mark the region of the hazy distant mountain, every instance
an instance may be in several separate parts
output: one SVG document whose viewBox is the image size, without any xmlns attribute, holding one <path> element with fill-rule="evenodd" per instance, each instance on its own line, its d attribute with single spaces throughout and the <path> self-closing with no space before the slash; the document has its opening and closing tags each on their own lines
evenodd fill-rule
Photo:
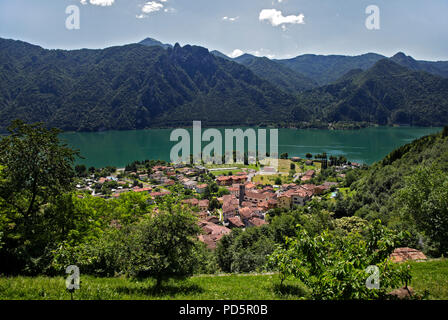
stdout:
<svg viewBox="0 0 448 320">
<path fill-rule="evenodd" d="M 404 53 L 400 52 L 389 59 L 403 66 L 415 71 L 425 71 L 437 75 L 444 77 L 448 77 L 448 61 L 439 61 L 435 62 L 429 61 L 419 61 L 414 59 L 410 56 L 406 56 Z"/>
<path fill-rule="evenodd" d="M 218 57 L 228 60 L 234 60 L 221 52 L 217 50 L 214 50 L 210 52 L 212 54 Z"/>
<path fill-rule="evenodd" d="M 157 126 L 168 126 L 191 125 L 193 120 L 201 120 L 210 125 L 253 125 L 279 122 L 289 119 L 290 113 L 297 101 L 296 97 L 287 94 L 238 63 L 215 57 L 204 48 L 189 45 L 181 47 L 177 44 L 172 48 L 163 49 L 159 46 L 146 46 L 135 44 L 98 50 L 47 50 L 19 41 L 0 39 L 0 128 L 5 128 L 12 119 L 20 118 L 29 122 L 44 121 L 49 125 L 68 130 L 79 130 L 136 129 Z"/>
<path fill-rule="evenodd" d="M 168 48 L 172 48 L 173 46 L 170 44 L 163 44 L 163 43 L 159 41 L 148 37 L 148 38 L 145 39 L 139 42 L 139 44 L 140 44 L 151 47 L 152 46 L 158 46 L 162 47 L 166 49 Z"/>
<path fill-rule="evenodd" d="M 295 93 L 310 89 L 317 87 L 317 83 L 301 74 L 290 69 L 276 62 L 265 57 L 259 57 L 249 54 L 244 54 L 235 58 L 231 58 L 216 50 L 215 50 L 210 53 L 218 57 L 234 61 L 247 67 L 260 77 L 274 84 L 283 90 L 291 93 Z"/>
<path fill-rule="evenodd" d="M 317 87 L 317 83 L 313 80 L 304 76 L 303 74 L 294 71 L 280 64 L 265 57 L 257 57 L 249 54 L 245 54 L 232 60 L 235 61 L 249 68 L 257 75 L 266 80 L 291 93 L 295 93 L 311 89 Z"/>
<path fill-rule="evenodd" d="M 440 126 L 448 124 L 448 79 L 420 71 L 416 72 L 406 68 L 388 59 L 382 59 L 371 68 L 365 71 L 353 70 L 338 81 L 329 85 L 304 93 L 300 97 L 301 105 L 314 111 L 315 116 L 326 121 L 366 121 L 379 124 L 403 124 L 429 126 L 428 125 Z"/>
<path fill-rule="evenodd" d="M 315 81 L 320 85 L 325 85 L 335 81 L 351 70 L 356 69 L 366 70 L 371 67 L 377 62 L 386 57 L 373 53 L 369 53 L 364 55 L 356 56 L 328 55 L 328 56 L 308 54 L 299 56 L 291 59 L 275 60 L 276 62 L 280 63 L 294 71 L 298 72 Z"/>
</svg>

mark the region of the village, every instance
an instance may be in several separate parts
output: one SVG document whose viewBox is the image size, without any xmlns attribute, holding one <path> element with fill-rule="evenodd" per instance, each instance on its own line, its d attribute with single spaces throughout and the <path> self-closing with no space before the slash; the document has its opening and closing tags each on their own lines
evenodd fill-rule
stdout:
<svg viewBox="0 0 448 320">
<path fill-rule="evenodd" d="M 239 165 L 231 167 L 219 166 L 172 164 L 162 161 L 137 161 L 125 168 L 118 169 L 114 168 L 81 170 L 86 172 L 76 185 L 80 198 L 85 194 L 108 199 L 117 199 L 123 194 L 131 192 L 148 194 L 148 201 L 155 204 L 165 196 L 171 195 L 184 205 L 190 207 L 197 216 L 199 225 L 203 232 L 198 239 L 205 243 L 209 249 L 215 249 L 218 241 L 225 235 L 230 233 L 232 229 L 258 227 L 267 224 L 270 210 L 280 209 L 287 210 L 306 205 L 312 198 L 335 197 L 339 183 L 345 176 L 344 171 L 360 165 L 356 163 L 339 162 L 332 164 L 332 169 L 336 176 L 319 184 L 313 182 L 321 172 L 323 166 L 327 167 L 328 163 L 321 160 L 302 159 L 297 156 L 290 159 L 280 159 L 279 172 L 268 166 Z"/>
</svg>

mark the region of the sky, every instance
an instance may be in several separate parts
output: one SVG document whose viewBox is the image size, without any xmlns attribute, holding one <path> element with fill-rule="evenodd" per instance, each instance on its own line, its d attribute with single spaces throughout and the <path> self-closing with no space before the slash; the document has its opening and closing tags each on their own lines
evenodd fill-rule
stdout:
<svg viewBox="0 0 448 320">
<path fill-rule="evenodd" d="M 0 37 L 25 41 L 50 49 L 102 48 L 138 42 L 147 37 L 154 38 L 165 43 L 174 43 L 198 45 L 233 56 L 246 53 L 278 59 L 289 58 L 304 54 L 332 54 L 355 55 L 371 52 L 391 56 L 400 51 L 420 60 L 448 60 L 448 0 L 245 0 L 22 0 L 0 0 Z M 66 12 L 68 6 L 76 6 L 79 10 L 79 29 L 67 29 L 66 20 L 74 21 L 72 11 Z M 376 6 L 375 11 L 365 10 L 372 5 Z"/>
</svg>

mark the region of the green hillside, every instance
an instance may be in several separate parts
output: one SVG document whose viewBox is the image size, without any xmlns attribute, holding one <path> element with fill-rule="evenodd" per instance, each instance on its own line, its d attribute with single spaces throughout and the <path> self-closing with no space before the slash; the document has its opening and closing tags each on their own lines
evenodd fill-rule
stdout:
<svg viewBox="0 0 448 320">
<path fill-rule="evenodd" d="M 288 119 L 292 108 L 297 102 L 295 97 L 284 92 L 268 82 L 259 78 L 251 71 L 240 64 L 215 57 L 204 48 L 192 46 L 181 47 L 177 44 L 173 49 L 135 44 L 98 50 L 77 50 L 73 51 L 47 50 L 23 42 L 0 39 L 0 128 L 4 129 L 14 118 L 20 118 L 29 122 L 44 121 L 50 126 L 68 130 L 86 131 L 116 129 L 140 129 L 155 126 L 167 126 L 190 125 L 192 120 L 201 120 L 210 125 L 231 125 L 272 123 Z"/>
<path fill-rule="evenodd" d="M 329 55 L 328 56 L 309 54 L 299 56 L 294 58 L 275 60 L 277 62 L 289 68 L 294 71 L 298 72 L 315 81 L 321 86 L 329 84 L 337 80 L 351 70 L 356 69 L 366 70 L 373 66 L 377 62 L 385 57 L 381 55 L 373 53 L 363 54 L 365 55 L 355 56 Z"/>
<path fill-rule="evenodd" d="M 448 80 L 425 72 L 412 71 L 397 64 L 387 59 L 382 59 L 371 68 L 365 71 L 353 70 L 335 83 L 304 93 L 300 96 L 301 107 L 311 109 L 315 117 L 329 122 L 336 121 L 365 121 L 384 125 L 399 124 L 427 126 L 442 126 L 448 123 Z"/>
<path fill-rule="evenodd" d="M 247 54 L 243 55 L 232 60 L 247 67 L 260 77 L 276 85 L 280 88 L 292 93 L 296 93 L 317 87 L 317 83 L 313 80 L 279 63 L 264 57 L 258 57 Z"/>
</svg>

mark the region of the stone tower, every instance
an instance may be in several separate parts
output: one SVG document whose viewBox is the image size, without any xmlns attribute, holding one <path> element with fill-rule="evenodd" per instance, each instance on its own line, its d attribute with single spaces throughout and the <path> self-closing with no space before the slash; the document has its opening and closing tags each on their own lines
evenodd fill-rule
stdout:
<svg viewBox="0 0 448 320">
<path fill-rule="evenodd" d="M 243 200 L 244 202 L 245 190 L 245 186 L 244 184 L 240 184 L 239 187 L 239 204 L 240 208 L 242 205 Z"/>
</svg>

